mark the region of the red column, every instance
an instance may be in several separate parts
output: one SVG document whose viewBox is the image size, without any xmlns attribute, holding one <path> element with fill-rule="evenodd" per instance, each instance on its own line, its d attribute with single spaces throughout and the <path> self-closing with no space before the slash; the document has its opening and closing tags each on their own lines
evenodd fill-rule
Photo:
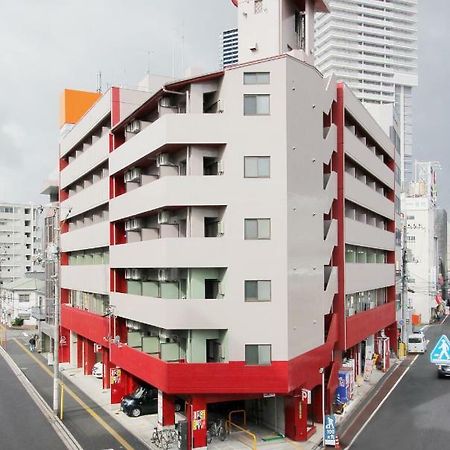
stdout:
<svg viewBox="0 0 450 450">
<path fill-rule="evenodd" d="M 285 431 L 287 436 L 294 441 L 307 441 L 307 418 L 308 408 L 307 399 L 302 401 L 301 396 L 290 396 L 285 398 Z"/>
<path fill-rule="evenodd" d="M 78 335 L 77 338 L 77 368 L 81 368 L 83 365 L 83 343 L 84 339 L 82 336 Z"/>
<path fill-rule="evenodd" d="M 198 396 L 192 398 L 187 410 L 190 434 L 189 435 L 189 442 L 193 442 L 192 449 L 207 449 L 207 406 L 205 398 Z"/>
<path fill-rule="evenodd" d="M 95 364 L 95 359 L 94 344 L 93 342 L 88 340 L 89 339 L 84 339 L 83 344 L 84 351 L 83 352 L 84 359 L 83 361 L 83 365 L 84 375 L 90 375 L 92 372 L 93 365 Z"/>
<path fill-rule="evenodd" d="M 320 385 L 314 388 L 312 392 L 312 405 L 314 416 L 315 422 L 320 423 L 324 422 L 323 421 L 323 411 L 322 390 L 322 386 Z"/>
<path fill-rule="evenodd" d="M 110 377 L 111 397 L 111 403 L 113 404 L 120 403 L 121 399 L 126 395 L 134 391 L 137 386 L 136 381 L 132 375 L 120 368 L 115 367 L 111 362 L 110 370 L 108 376 Z"/>
<path fill-rule="evenodd" d="M 110 365 L 109 350 L 103 346 L 102 351 L 103 375 L 102 379 L 102 383 L 103 389 L 109 389 L 110 387 Z"/>
<path fill-rule="evenodd" d="M 163 427 L 174 426 L 175 424 L 175 398 L 162 392 L 162 396 L 159 397 L 158 401 L 162 401 L 162 418 L 158 417 L 160 423 Z"/>
<path fill-rule="evenodd" d="M 70 362 L 70 332 L 68 329 L 61 327 L 60 330 L 59 356 L 59 362 L 63 363 L 67 362 Z"/>
</svg>

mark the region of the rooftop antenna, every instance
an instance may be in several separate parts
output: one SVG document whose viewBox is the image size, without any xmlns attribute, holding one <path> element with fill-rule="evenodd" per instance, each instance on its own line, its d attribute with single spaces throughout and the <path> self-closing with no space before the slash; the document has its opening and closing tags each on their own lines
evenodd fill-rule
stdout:
<svg viewBox="0 0 450 450">
<path fill-rule="evenodd" d="M 97 87 L 96 92 L 98 93 L 102 93 L 102 73 L 103 72 L 99 71 L 97 73 Z"/>
</svg>

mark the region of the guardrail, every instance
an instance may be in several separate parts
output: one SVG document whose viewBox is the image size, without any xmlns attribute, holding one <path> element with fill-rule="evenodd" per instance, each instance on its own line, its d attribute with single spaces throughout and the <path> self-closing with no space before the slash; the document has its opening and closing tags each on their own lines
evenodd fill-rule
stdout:
<svg viewBox="0 0 450 450">
<path fill-rule="evenodd" d="M 236 424 L 231 421 L 231 417 L 235 414 L 239 413 L 243 413 L 244 417 L 244 426 L 248 425 L 247 424 L 246 417 L 246 411 L 244 410 L 236 410 L 230 412 L 228 418 L 225 423 L 227 432 L 230 433 L 232 430 L 234 428 L 241 432 L 242 432 L 249 436 L 251 440 L 251 444 L 250 446 L 252 450 L 257 450 L 257 438 L 255 434 L 242 427 L 241 426 Z M 247 443 L 242 441 L 240 441 L 246 445 L 249 443 Z"/>
</svg>

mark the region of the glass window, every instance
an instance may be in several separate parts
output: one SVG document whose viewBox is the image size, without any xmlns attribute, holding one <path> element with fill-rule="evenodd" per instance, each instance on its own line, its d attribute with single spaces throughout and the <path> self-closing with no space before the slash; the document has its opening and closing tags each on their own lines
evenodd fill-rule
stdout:
<svg viewBox="0 0 450 450">
<path fill-rule="evenodd" d="M 245 73 L 244 74 L 244 85 L 255 85 L 270 84 L 270 73 L 268 72 L 247 72 Z"/>
<path fill-rule="evenodd" d="M 244 159 L 244 177 L 249 178 L 266 178 L 270 177 L 270 157 L 246 156 Z"/>
<path fill-rule="evenodd" d="M 267 280 L 245 280 L 245 301 L 271 301 L 271 281 Z"/>
<path fill-rule="evenodd" d="M 245 239 L 270 239 L 270 219 L 245 219 Z"/>
<path fill-rule="evenodd" d="M 244 115 L 270 115 L 270 95 L 266 94 L 244 94 Z"/>
<path fill-rule="evenodd" d="M 247 365 L 271 365 L 271 344 L 252 344 L 250 345 L 245 345 L 245 360 Z"/>
<path fill-rule="evenodd" d="M 29 294 L 19 294 L 19 301 L 20 303 L 29 302 Z"/>
<path fill-rule="evenodd" d="M 356 261 L 356 252 L 355 247 L 350 245 L 346 245 L 346 256 L 345 258 L 347 263 L 355 263 Z"/>
</svg>

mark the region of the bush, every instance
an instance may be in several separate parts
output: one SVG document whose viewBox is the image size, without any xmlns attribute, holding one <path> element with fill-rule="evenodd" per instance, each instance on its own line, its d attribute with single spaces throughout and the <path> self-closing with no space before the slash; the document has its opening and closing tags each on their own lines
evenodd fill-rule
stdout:
<svg viewBox="0 0 450 450">
<path fill-rule="evenodd" d="M 24 320 L 25 319 L 21 318 L 18 317 L 14 319 L 12 323 L 12 326 L 19 327 L 20 327 L 24 324 Z"/>
</svg>

